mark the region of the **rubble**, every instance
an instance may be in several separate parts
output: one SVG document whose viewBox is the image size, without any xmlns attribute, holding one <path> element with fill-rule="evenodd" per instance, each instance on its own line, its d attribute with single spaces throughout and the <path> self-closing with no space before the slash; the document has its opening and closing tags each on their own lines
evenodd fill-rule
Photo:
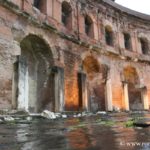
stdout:
<svg viewBox="0 0 150 150">
<path fill-rule="evenodd" d="M 100 115 L 98 114 L 105 115 L 108 113 L 105 111 L 99 111 L 95 114 Z"/>
<path fill-rule="evenodd" d="M 56 118 L 61 118 L 61 113 L 55 113 Z"/>
<path fill-rule="evenodd" d="M 82 112 L 82 116 L 85 117 L 83 116 L 87 116 L 87 112 L 83 111 L 85 112 Z"/>
<path fill-rule="evenodd" d="M 80 112 L 77 116 L 77 117 L 81 117 L 82 115 Z"/>
<path fill-rule="evenodd" d="M 29 117 L 26 117 L 27 122 L 28 121 L 32 121 L 32 117 L 31 116 L 27 116 Z"/>
<path fill-rule="evenodd" d="M 44 110 L 41 114 L 42 117 L 49 119 L 56 119 L 56 117 L 55 113 L 47 110 Z"/>
<path fill-rule="evenodd" d="M 14 118 L 10 116 L 6 116 L 5 118 L 4 116 L 4 121 L 9 122 L 15 121 L 15 119 Z"/>
<path fill-rule="evenodd" d="M 62 118 L 67 118 L 67 115 L 66 114 L 62 114 Z"/>
<path fill-rule="evenodd" d="M 113 106 L 113 111 L 118 112 L 120 112 L 120 108 L 115 106 Z"/>
</svg>

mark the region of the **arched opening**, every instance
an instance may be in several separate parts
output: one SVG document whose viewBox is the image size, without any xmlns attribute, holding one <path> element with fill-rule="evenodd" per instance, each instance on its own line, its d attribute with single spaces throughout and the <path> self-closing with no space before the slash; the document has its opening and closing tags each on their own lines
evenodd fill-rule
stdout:
<svg viewBox="0 0 150 150">
<path fill-rule="evenodd" d="M 55 111 L 56 104 L 55 103 L 55 82 L 54 77 L 55 79 L 55 73 L 53 65 L 53 58 L 52 53 L 49 46 L 48 45 L 43 39 L 35 35 L 30 34 L 22 40 L 20 44 L 21 48 L 21 56 L 19 56 L 18 63 L 18 109 L 23 109 L 28 110 L 31 112 L 40 112 L 45 109 L 47 109 L 51 111 Z"/>
<path fill-rule="evenodd" d="M 91 111 L 101 111 L 106 110 L 106 82 L 108 70 L 108 67 L 105 65 L 100 65 L 97 59 L 92 56 L 87 56 L 83 61 L 83 69 L 84 71 L 87 75 L 88 91 L 89 103 L 90 107 L 89 105 Z"/>
<path fill-rule="evenodd" d="M 129 109 L 132 110 L 141 110 L 143 109 L 142 94 L 141 96 L 142 92 L 142 89 L 140 87 L 140 83 L 138 75 L 135 68 L 128 66 L 130 67 L 126 67 L 123 72 L 124 76 L 124 81 L 128 88 L 127 90 L 129 91 L 127 91 L 128 93 Z"/>
<path fill-rule="evenodd" d="M 72 29 L 72 10 L 71 6 L 68 2 L 64 1 L 62 3 L 62 22 L 68 29 Z"/>
<path fill-rule="evenodd" d="M 94 37 L 93 24 L 93 22 L 91 18 L 89 17 L 91 16 L 86 15 L 85 18 L 85 31 L 86 35 L 92 38 Z"/>
<path fill-rule="evenodd" d="M 125 49 L 130 50 L 132 49 L 131 38 L 130 34 L 128 33 L 124 33 L 124 45 Z"/>
<path fill-rule="evenodd" d="M 114 40 L 113 31 L 111 27 L 110 26 L 106 26 L 105 29 L 105 40 L 107 45 L 112 46 L 114 45 Z"/>
<path fill-rule="evenodd" d="M 148 54 L 149 50 L 149 46 L 148 41 L 146 38 L 140 38 L 140 41 L 142 54 Z"/>
<path fill-rule="evenodd" d="M 33 6 L 37 8 L 38 9 L 40 9 L 41 0 L 34 0 L 33 2 Z"/>
<path fill-rule="evenodd" d="M 34 0 L 33 2 L 33 6 L 39 10 L 43 13 L 46 13 L 46 9 L 47 11 L 46 6 L 46 1 L 40 0 Z"/>
</svg>

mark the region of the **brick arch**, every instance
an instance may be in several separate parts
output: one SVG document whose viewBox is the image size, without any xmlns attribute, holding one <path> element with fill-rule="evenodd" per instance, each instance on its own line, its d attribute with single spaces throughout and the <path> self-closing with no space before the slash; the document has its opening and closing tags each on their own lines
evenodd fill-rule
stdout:
<svg viewBox="0 0 150 150">
<path fill-rule="evenodd" d="M 149 42 L 147 38 L 145 37 L 140 37 L 139 39 L 141 47 L 141 50 L 142 54 L 149 54 Z"/>
<path fill-rule="evenodd" d="M 83 8 L 81 11 L 81 13 L 84 17 L 87 16 L 93 21 L 91 22 L 95 22 L 96 20 L 96 19 L 93 14 L 86 9 Z"/>
<path fill-rule="evenodd" d="M 84 26 L 85 30 L 85 34 L 90 37 L 93 38 L 94 38 L 94 23 L 93 19 L 90 15 L 86 14 L 84 16 L 84 22 L 85 28 Z"/>
<path fill-rule="evenodd" d="M 131 66 L 127 66 L 123 69 L 124 81 L 127 82 L 134 84 L 140 84 L 140 81 L 139 76 L 137 72 L 136 68 L 135 68 Z"/>
<path fill-rule="evenodd" d="M 71 30 L 72 28 L 72 7 L 70 3 L 70 2 L 63 0 L 65 1 L 62 1 L 61 7 L 61 11 L 62 15 L 61 16 L 61 20 L 65 27 Z"/>
<path fill-rule="evenodd" d="M 23 38 L 20 43 L 20 45 L 21 47 L 27 45 L 27 46 L 31 46 L 31 48 L 32 48 L 36 51 L 34 52 L 38 51 L 37 52 L 42 51 L 42 53 L 43 53 L 47 52 L 49 56 L 50 55 L 52 58 L 53 56 L 53 52 L 52 54 L 51 48 L 48 43 L 42 36 L 33 34 L 29 34 Z M 38 50 L 39 48 L 39 51 Z"/>
<path fill-rule="evenodd" d="M 119 69 L 121 80 L 122 81 L 126 80 L 124 78 L 124 71 L 125 69 L 129 69 L 130 67 L 130 69 L 135 71 L 136 77 L 137 75 L 138 81 L 137 79 L 138 83 L 136 84 L 142 84 L 141 81 L 141 79 L 143 75 L 142 76 L 143 72 L 140 72 L 142 71 L 138 68 L 140 67 L 137 67 L 137 66 L 133 64 L 130 64 L 126 63 L 128 64 L 123 64 L 123 66 Z"/>
<path fill-rule="evenodd" d="M 92 56 L 87 56 L 83 61 L 83 69 L 88 73 L 86 74 L 90 74 L 88 75 L 98 73 L 100 72 L 100 66 L 97 59 L 96 59 Z"/>
<path fill-rule="evenodd" d="M 38 29 L 34 28 L 31 30 L 29 27 L 29 31 L 27 30 L 21 31 L 23 30 L 17 31 L 19 30 L 13 30 L 13 38 L 14 50 L 12 51 L 15 51 L 15 55 L 20 55 L 21 51 L 20 46 L 20 44 L 23 40 L 24 39 L 29 36 L 36 36 L 38 38 L 42 39 L 48 47 L 49 48 L 52 55 L 54 59 L 54 63 L 59 64 L 55 62 L 58 61 L 56 62 L 61 61 L 63 61 L 63 58 L 59 58 L 63 56 L 62 55 L 59 47 L 55 45 L 53 41 L 52 41 L 50 37 L 49 39 L 49 34 L 46 33 L 42 31 L 42 33 L 40 29 L 36 30 Z"/>
<path fill-rule="evenodd" d="M 70 1 L 68 0 L 62 0 L 62 2 L 61 3 L 65 5 L 66 5 L 67 8 L 71 9 L 72 12 L 72 7 Z"/>
<path fill-rule="evenodd" d="M 19 56 L 18 63 L 18 93 L 18 98 L 17 96 L 18 102 L 18 109 L 23 109 L 28 110 L 32 112 L 40 112 L 45 109 L 48 109 L 52 111 L 55 111 L 55 97 L 54 90 L 53 85 L 54 87 L 54 73 L 53 69 L 54 61 L 52 52 L 49 45 L 44 39 L 39 36 L 32 34 L 28 34 L 20 43 L 21 51 L 21 55 Z"/>
<path fill-rule="evenodd" d="M 102 74 L 102 78 L 105 79 L 107 78 L 110 68 L 105 64 L 103 64 L 100 62 L 99 61 L 97 57 L 98 56 L 92 55 L 90 54 L 89 56 L 88 54 L 84 56 L 82 60 L 82 67 L 83 71 L 87 73 L 89 77 L 92 77 L 92 74 L 96 74 L 100 73 Z"/>
<path fill-rule="evenodd" d="M 107 65 L 103 64 L 101 64 L 97 58 L 93 55 L 88 55 L 84 57 L 83 62 L 83 69 L 86 74 L 87 78 L 88 88 L 89 98 L 91 111 L 107 110 L 106 102 L 107 101 L 106 94 L 106 82 L 108 75 L 109 67 Z"/>
<path fill-rule="evenodd" d="M 114 40 L 115 42 L 114 37 L 114 32 L 111 26 L 109 25 L 105 25 L 105 38 L 106 44 L 110 46 L 114 46 Z"/>
<path fill-rule="evenodd" d="M 46 36 L 48 35 L 37 34 L 39 33 L 35 34 L 35 31 L 31 31 L 31 32 L 26 31 L 26 33 L 21 33 L 23 34 L 19 33 L 22 34 L 18 36 L 20 37 L 14 37 L 14 42 L 16 45 L 20 45 L 21 42 L 28 37 L 32 37 L 30 36 L 35 37 L 36 37 L 42 40 L 44 44 L 48 46 L 47 47 L 50 51 L 51 54 L 54 59 L 58 59 L 58 58 L 60 55 L 59 51 L 55 49 L 57 49 L 57 48 L 53 46 L 51 46 L 52 44 L 52 42 L 47 39 L 50 39 Z"/>
<path fill-rule="evenodd" d="M 127 91 L 125 91 L 129 94 L 126 95 L 126 99 L 128 99 L 129 107 L 130 110 L 141 110 L 145 108 L 143 108 L 142 95 L 142 89 L 140 87 L 140 80 L 139 76 L 135 67 L 130 66 L 126 66 L 123 70 L 124 82 L 127 88 Z"/>
<path fill-rule="evenodd" d="M 109 25 L 105 25 L 105 29 L 107 29 L 109 31 L 113 32 L 113 28 Z"/>
</svg>

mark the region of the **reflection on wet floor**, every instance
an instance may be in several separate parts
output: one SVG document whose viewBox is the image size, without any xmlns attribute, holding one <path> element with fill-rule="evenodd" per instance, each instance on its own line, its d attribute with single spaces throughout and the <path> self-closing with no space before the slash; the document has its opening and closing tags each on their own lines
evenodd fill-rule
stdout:
<svg viewBox="0 0 150 150">
<path fill-rule="evenodd" d="M 98 122 L 99 116 L 94 117 L 76 118 L 72 118 L 56 120 L 52 121 L 43 119 L 35 120 L 29 124 L 23 123 L 13 124 L 0 124 L 0 150 L 150 150 L 150 128 L 127 128 L 120 122 L 113 125 L 103 125 Z M 119 120 L 119 117 L 113 118 L 111 119 L 115 120 Z"/>
</svg>

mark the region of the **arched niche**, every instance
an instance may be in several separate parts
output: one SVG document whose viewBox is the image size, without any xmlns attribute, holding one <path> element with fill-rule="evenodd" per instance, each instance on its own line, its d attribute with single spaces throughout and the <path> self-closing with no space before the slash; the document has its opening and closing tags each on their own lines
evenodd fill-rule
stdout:
<svg viewBox="0 0 150 150">
<path fill-rule="evenodd" d="M 63 110 L 64 102 L 63 98 L 64 96 L 64 86 L 63 88 L 64 82 L 63 84 L 64 76 L 64 72 L 63 68 L 58 67 L 54 65 L 54 61 L 51 49 L 48 44 L 44 39 L 39 36 L 32 34 L 30 34 L 24 38 L 20 43 L 21 50 L 21 54 L 18 58 L 18 62 L 15 63 L 15 70 L 14 68 L 15 73 L 15 77 L 14 84 L 17 85 L 13 87 L 18 87 L 16 91 L 16 94 L 17 108 L 20 109 L 26 110 L 32 112 L 40 112 L 46 109 L 52 111 L 61 111 Z"/>
<path fill-rule="evenodd" d="M 92 18 L 88 15 L 85 15 L 84 19 L 85 27 L 85 31 L 86 35 L 90 37 L 90 38 L 94 38 L 94 29 L 93 22 Z"/>
<path fill-rule="evenodd" d="M 21 102 L 22 98 L 24 98 L 28 102 L 27 106 L 30 111 L 37 112 L 41 111 L 45 108 L 49 109 L 53 109 L 54 101 L 53 103 L 54 95 L 54 90 L 52 85 L 54 85 L 54 77 L 50 70 L 53 65 L 53 57 L 50 48 L 46 42 L 41 38 L 35 35 L 31 34 L 30 34 L 22 40 L 20 44 L 21 48 L 21 55 L 19 58 L 19 67 L 20 83 L 24 88 L 23 90 L 21 86 L 20 84 L 20 90 L 21 92 L 22 90 L 22 95 L 18 95 Z M 27 94 L 23 97 L 23 92 Z"/>
<path fill-rule="evenodd" d="M 107 25 L 105 27 L 105 38 L 106 44 L 110 46 L 114 46 L 114 34 L 111 26 Z"/>
<path fill-rule="evenodd" d="M 124 86 L 125 84 L 124 89 L 126 86 L 126 92 L 123 93 L 126 93 L 125 97 L 125 101 L 128 101 L 128 106 L 127 106 L 129 110 L 141 110 L 143 109 L 142 94 L 142 90 L 140 86 L 140 80 L 138 74 L 136 70 L 137 69 L 131 66 L 126 66 L 128 67 L 124 68 L 123 72 L 124 78 Z"/>
<path fill-rule="evenodd" d="M 106 95 L 106 82 L 108 74 L 108 69 L 107 65 L 101 64 L 99 62 L 96 57 L 90 55 L 86 57 L 85 57 L 83 61 L 83 69 L 87 76 L 88 89 L 89 105 L 91 106 L 89 106 L 92 111 L 99 111 L 106 110 L 106 102 L 107 104 Z"/>
<path fill-rule="evenodd" d="M 72 29 L 72 8 L 69 2 L 65 1 L 62 2 L 61 11 L 62 14 L 61 17 L 62 22 L 66 28 L 71 29 Z"/>
</svg>

